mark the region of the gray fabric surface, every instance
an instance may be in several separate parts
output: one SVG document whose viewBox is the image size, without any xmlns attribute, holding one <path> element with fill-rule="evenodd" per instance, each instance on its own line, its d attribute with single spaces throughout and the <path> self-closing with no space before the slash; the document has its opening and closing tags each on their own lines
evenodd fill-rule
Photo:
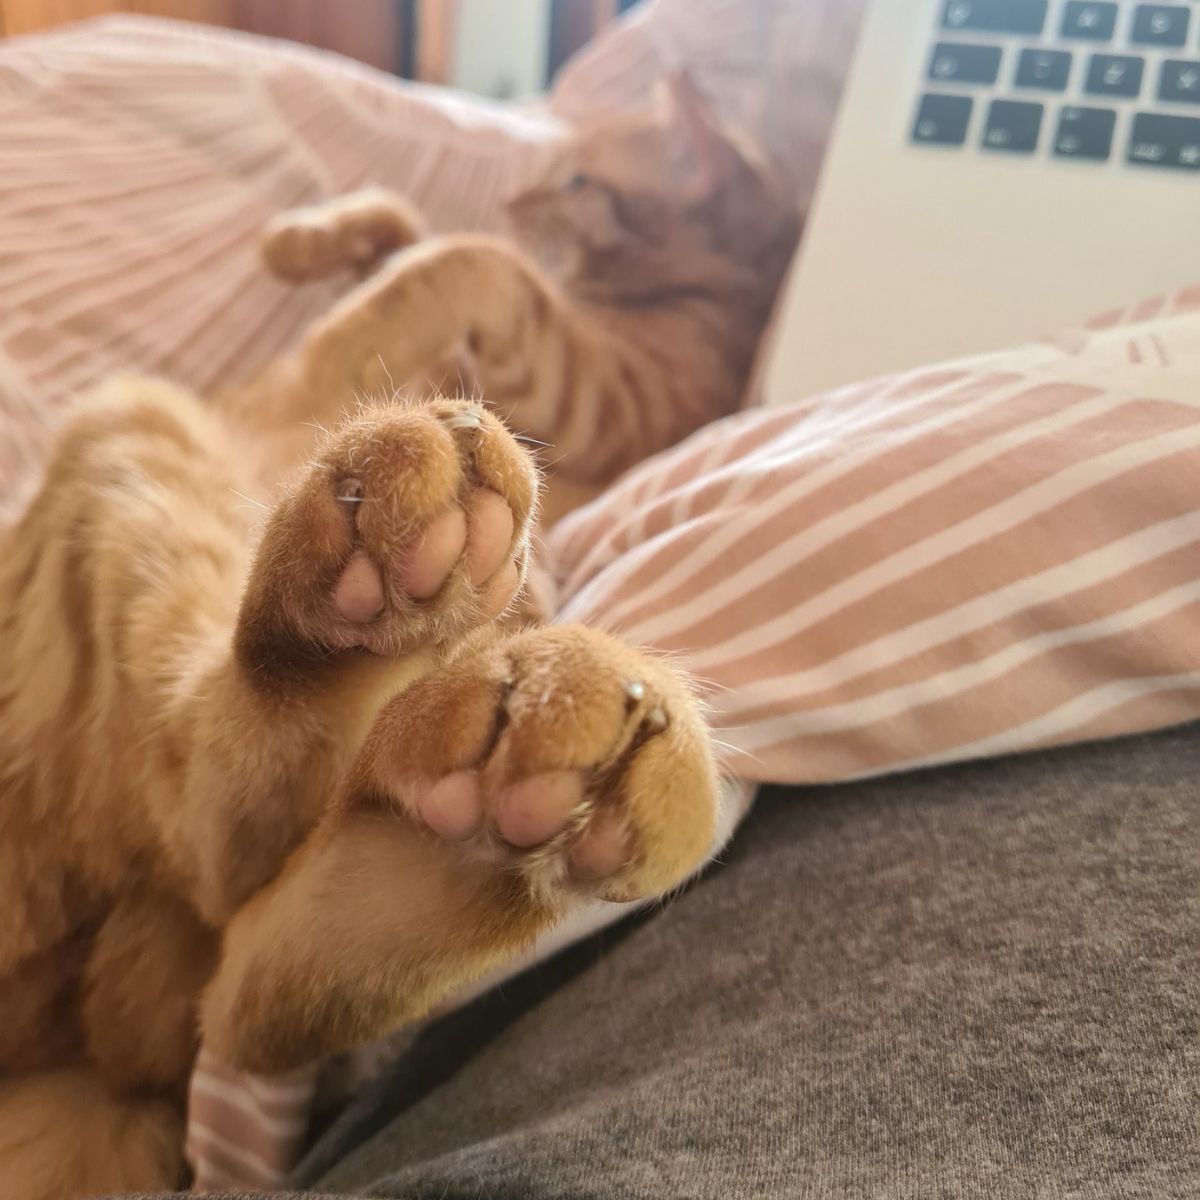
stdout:
<svg viewBox="0 0 1200 1200">
<path fill-rule="evenodd" d="M 320 1192 L 441 1200 L 659 1197 L 851 1200 L 1200 1197 L 1200 924 L 1200 729 L 1190 729 L 840 788 L 767 792 L 724 865 L 659 914 L 582 948 L 428 1031 L 405 1061 L 325 1135 L 304 1178 Z"/>
</svg>

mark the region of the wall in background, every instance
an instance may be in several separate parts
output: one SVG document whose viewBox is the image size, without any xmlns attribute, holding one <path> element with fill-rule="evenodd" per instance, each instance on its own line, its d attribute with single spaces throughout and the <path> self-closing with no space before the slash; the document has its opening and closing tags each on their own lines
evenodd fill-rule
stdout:
<svg viewBox="0 0 1200 1200">
<path fill-rule="evenodd" d="M 589 40 L 605 23 L 636 0 L 0 0 L 0 36 L 13 36 L 105 14 L 124 12 L 182 19 L 284 38 L 338 52 L 398 75 L 439 83 L 450 83 L 491 96 L 527 96 L 541 90 L 563 60 Z"/>
<path fill-rule="evenodd" d="M 525 98 L 543 90 L 546 82 L 549 49 L 551 0 L 459 0 L 451 82 L 458 87 L 495 98 Z"/>
</svg>

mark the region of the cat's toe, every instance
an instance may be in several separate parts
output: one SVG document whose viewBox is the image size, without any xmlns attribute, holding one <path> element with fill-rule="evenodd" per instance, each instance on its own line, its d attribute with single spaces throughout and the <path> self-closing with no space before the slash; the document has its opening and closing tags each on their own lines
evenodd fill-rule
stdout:
<svg viewBox="0 0 1200 1200">
<path fill-rule="evenodd" d="M 430 786 L 418 790 L 415 799 L 416 809 L 422 821 L 437 835 L 451 841 L 462 841 L 473 836 L 481 829 L 484 819 L 484 800 L 477 771 L 458 771 L 448 775 Z"/>
<path fill-rule="evenodd" d="M 490 803 L 491 818 L 496 835 L 512 847 L 526 849 L 545 843 L 559 835 L 584 802 L 584 781 L 578 771 L 562 770 L 536 775 L 501 788 Z"/>
<path fill-rule="evenodd" d="M 478 488 L 473 492 L 468 504 L 469 521 L 465 549 L 471 582 L 479 587 L 500 570 L 506 563 L 514 532 L 515 520 L 512 509 L 501 493 L 485 488 Z"/>
<path fill-rule="evenodd" d="M 596 882 L 618 874 L 632 859 L 635 846 L 632 832 L 622 814 L 612 811 L 603 811 L 594 818 L 571 848 L 569 854 L 569 865 L 572 876 L 584 882 Z"/>
<path fill-rule="evenodd" d="M 507 619 L 512 619 L 511 607 L 519 597 L 523 584 L 520 568 L 515 560 L 509 560 L 484 583 L 479 592 L 479 604 L 481 616 L 493 619 L 507 614 Z"/>
<path fill-rule="evenodd" d="M 402 550 L 393 565 L 394 581 L 402 594 L 419 601 L 432 599 L 442 589 L 451 573 L 464 555 L 467 541 L 468 515 L 463 509 L 455 507 L 438 515 L 417 538 L 412 545 Z"/>
<path fill-rule="evenodd" d="M 358 548 L 351 555 L 334 588 L 334 604 L 340 615 L 354 624 L 376 620 L 385 610 L 388 582 L 397 590 L 399 600 L 433 601 L 460 565 L 471 585 L 479 589 L 480 610 L 490 617 L 504 610 L 520 584 L 520 571 L 512 555 L 516 519 L 506 499 L 490 489 L 476 488 L 465 500 L 465 508 L 455 506 L 438 515 L 398 553 L 389 568 L 376 563 L 367 551 Z"/>
<path fill-rule="evenodd" d="M 585 884 L 596 883 L 616 875 L 635 858 L 636 839 L 627 816 L 618 806 L 595 803 L 587 776 L 579 771 L 558 771 L 535 776 L 503 789 L 490 804 L 492 833 L 514 851 L 531 850 L 541 847 L 553 847 L 570 879 Z"/>
<path fill-rule="evenodd" d="M 319 218 L 314 210 L 300 209 L 285 214 L 270 224 L 265 231 L 260 250 L 263 263 L 274 276 L 287 282 L 302 283 L 331 275 L 345 266 L 341 249 L 333 233 Z"/>
<path fill-rule="evenodd" d="M 382 573 L 365 551 L 355 550 L 338 579 L 333 596 L 336 609 L 345 620 L 354 624 L 362 624 L 375 620 L 383 610 L 385 599 Z"/>
</svg>

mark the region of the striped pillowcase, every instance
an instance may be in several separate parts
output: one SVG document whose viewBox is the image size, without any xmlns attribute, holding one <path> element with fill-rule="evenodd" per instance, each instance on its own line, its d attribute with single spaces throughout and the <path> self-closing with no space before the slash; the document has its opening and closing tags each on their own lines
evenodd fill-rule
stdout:
<svg viewBox="0 0 1200 1200">
<path fill-rule="evenodd" d="M 800 783 L 838 780 L 1163 726 L 1200 716 L 1200 288 L 1134 311 L 1161 315 L 1127 326 L 1111 315 L 1094 328 L 1027 349 L 871 381 L 783 408 L 747 412 L 713 425 L 628 475 L 601 500 L 557 526 L 547 539 L 565 601 L 559 619 L 601 626 L 671 655 L 703 681 L 729 773 L 752 780 Z"/>
</svg>

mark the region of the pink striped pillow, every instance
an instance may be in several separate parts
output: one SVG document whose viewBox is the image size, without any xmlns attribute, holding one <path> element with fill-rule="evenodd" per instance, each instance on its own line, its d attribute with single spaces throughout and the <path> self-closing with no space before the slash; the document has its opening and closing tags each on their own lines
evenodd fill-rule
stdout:
<svg viewBox="0 0 1200 1200">
<path fill-rule="evenodd" d="M 633 471 L 602 499 L 554 528 L 548 539 L 565 601 L 559 619 L 600 625 L 672 654 L 706 683 L 728 771 L 748 779 L 798 783 L 840 779 L 1155 727 L 1200 717 L 1200 288 L 1134 313 L 1163 312 L 1157 320 L 1076 334 L 1053 343 L 857 385 L 786 408 L 750 411 L 704 429 L 684 444 Z"/>
</svg>

